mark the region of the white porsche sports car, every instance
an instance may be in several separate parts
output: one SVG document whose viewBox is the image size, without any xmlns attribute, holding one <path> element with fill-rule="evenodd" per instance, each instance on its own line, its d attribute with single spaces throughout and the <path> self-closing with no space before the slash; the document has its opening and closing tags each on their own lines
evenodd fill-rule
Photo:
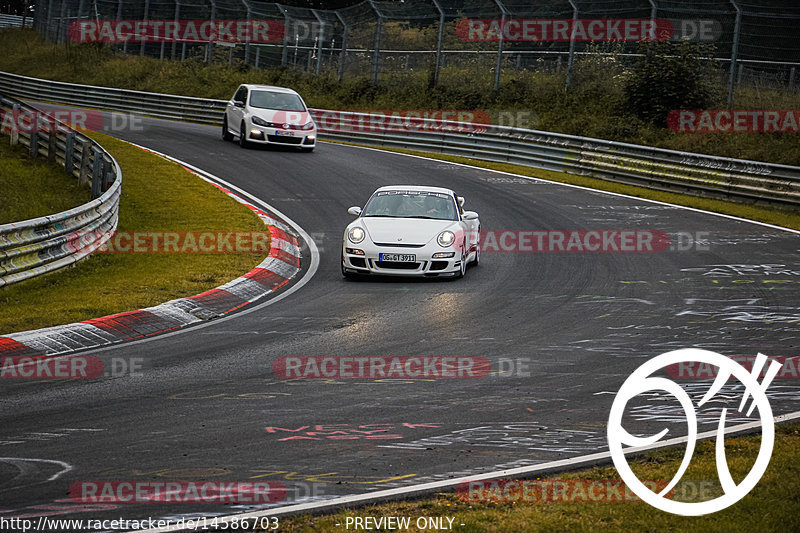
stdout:
<svg viewBox="0 0 800 533">
<path fill-rule="evenodd" d="M 440 276 L 463 277 L 468 263 L 478 264 L 480 258 L 479 241 L 480 220 L 477 212 L 463 210 L 464 200 L 449 189 L 435 187 L 402 185 L 382 187 L 376 190 L 363 208 L 353 206 L 347 211 L 358 218 L 347 226 L 343 236 L 342 255 L 342 273 L 346 278 L 356 274 L 377 274 L 399 276 Z"/>
</svg>

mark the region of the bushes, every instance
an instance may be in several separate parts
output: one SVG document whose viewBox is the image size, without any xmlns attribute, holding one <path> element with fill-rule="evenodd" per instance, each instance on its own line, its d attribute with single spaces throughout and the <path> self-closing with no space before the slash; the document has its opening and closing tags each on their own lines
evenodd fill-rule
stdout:
<svg viewBox="0 0 800 533">
<path fill-rule="evenodd" d="M 641 119 L 654 125 L 663 126 L 670 111 L 678 109 L 706 109 L 717 103 L 719 92 L 715 82 L 717 75 L 710 50 L 703 46 L 685 41 L 680 43 L 666 42 L 642 43 L 640 52 L 644 54 L 624 83 L 625 98 L 628 109 Z"/>
</svg>

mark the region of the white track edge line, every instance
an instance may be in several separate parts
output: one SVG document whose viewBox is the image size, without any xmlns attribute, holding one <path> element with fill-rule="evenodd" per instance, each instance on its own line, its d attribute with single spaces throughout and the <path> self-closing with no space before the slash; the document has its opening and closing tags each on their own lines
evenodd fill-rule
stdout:
<svg viewBox="0 0 800 533">
<path fill-rule="evenodd" d="M 432 161 L 438 161 L 448 164 L 510 176 L 532 181 L 537 181 L 598 193 L 663 205 L 695 212 L 753 224 L 793 233 L 800 235 L 800 230 L 785 227 L 735 216 L 667 202 L 619 193 L 573 184 L 565 183 L 538 177 L 524 175 L 462 163 L 449 161 L 432 157 L 410 154 L 384 149 L 359 145 L 336 143 L 328 141 L 328 144 L 334 144 L 340 146 L 376 151 Z M 592 177 L 556 171 L 550 171 L 581 177 Z M 539 169 L 535 167 L 528 167 L 533 169 L 547 171 L 546 169 Z M 486 161 L 489 163 L 504 164 L 499 162 Z M 611 184 L 617 184 L 616 182 L 607 181 Z M 455 157 L 465 157 L 463 156 L 451 156 Z M 592 178 L 601 180 L 603 178 Z"/>
<path fill-rule="evenodd" d="M 277 516 L 343 506 L 350 504 L 364 504 L 385 498 L 392 498 L 405 495 L 413 495 L 438 489 L 448 489 L 462 483 L 492 479 L 516 475 L 527 475 L 540 471 L 558 469 L 569 470 L 583 464 L 610 459 L 611 455 L 609 450 L 592 454 L 539 464 L 438 481 L 362 494 L 345 496 L 338 498 L 274 508 L 266 510 L 216 517 L 220 525 L 248 519 Z M 687 442 L 688 435 L 645 446 L 627 448 L 624 453 L 628 455 L 669 447 Z M 725 428 L 724 435 L 748 431 L 761 427 L 760 420 Z M 177 525 L 139 531 L 135 533 L 164 533 L 178 531 L 196 531 L 198 528 Z M 774 416 L 775 423 L 792 421 L 800 418 L 800 411 Z M 697 434 L 697 439 L 707 439 L 717 435 L 717 430 L 711 430 Z"/>
<path fill-rule="evenodd" d="M 249 199 L 266 210 L 278 215 L 287 224 L 295 230 L 307 242 L 311 256 L 311 263 L 307 272 L 295 283 L 282 293 L 264 302 L 247 307 L 233 314 L 218 318 L 198 324 L 149 337 L 127 342 L 113 344 L 84 351 L 82 355 L 96 354 L 125 347 L 148 342 L 194 331 L 246 315 L 278 302 L 294 293 L 310 281 L 315 274 L 320 264 L 319 251 L 314 241 L 306 231 L 298 224 L 265 201 L 213 174 L 188 163 L 157 151 L 128 141 L 123 141 L 136 147 L 153 153 L 173 162 L 190 169 L 199 174 L 201 178 L 221 184 Z M 60 357 L 67 357 L 71 354 L 65 354 Z"/>
</svg>

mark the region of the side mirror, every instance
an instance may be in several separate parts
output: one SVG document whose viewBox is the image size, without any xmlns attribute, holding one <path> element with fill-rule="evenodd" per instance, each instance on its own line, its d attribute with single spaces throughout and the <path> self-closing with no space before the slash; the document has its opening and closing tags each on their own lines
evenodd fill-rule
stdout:
<svg viewBox="0 0 800 533">
<path fill-rule="evenodd" d="M 459 204 L 463 209 L 463 207 L 465 203 L 465 198 L 463 197 L 457 196 L 457 200 Z"/>
<path fill-rule="evenodd" d="M 463 220 L 468 220 L 466 221 L 473 220 L 477 220 L 479 217 L 478 213 L 473 211 L 465 211 L 462 216 Z"/>
<path fill-rule="evenodd" d="M 244 103 L 243 101 L 235 100 L 233 102 L 233 106 L 242 108 L 244 107 Z"/>
<path fill-rule="evenodd" d="M 355 207 L 351 207 L 348 209 L 348 213 L 355 216 L 360 216 L 362 212 L 362 210 L 360 207 L 354 206 Z"/>
</svg>

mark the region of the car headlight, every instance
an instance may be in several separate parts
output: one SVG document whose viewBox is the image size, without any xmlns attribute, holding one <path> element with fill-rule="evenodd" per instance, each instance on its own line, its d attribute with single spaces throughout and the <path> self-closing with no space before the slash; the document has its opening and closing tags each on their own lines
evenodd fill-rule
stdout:
<svg viewBox="0 0 800 533">
<path fill-rule="evenodd" d="M 437 242 L 440 246 L 444 247 L 448 247 L 452 245 L 455 239 L 454 233 L 450 231 L 445 231 L 440 233 L 437 238 Z"/>
<path fill-rule="evenodd" d="M 363 229 L 357 226 L 350 229 L 348 233 L 348 238 L 352 243 L 357 244 L 363 241 L 365 237 L 365 233 Z"/>
<path fill-rule="evenodd" d="M 314 129 L 314 124 L 312 120 L 301 127 L 302 130 L 310 130 Z"/>
<path fill-rule="evenodd" d="M 271 123 L 264 120 L 254 115 L 251 119 L 252 123 L 261 126 L 266 127 L 270 127 Z"/>
</svg>

